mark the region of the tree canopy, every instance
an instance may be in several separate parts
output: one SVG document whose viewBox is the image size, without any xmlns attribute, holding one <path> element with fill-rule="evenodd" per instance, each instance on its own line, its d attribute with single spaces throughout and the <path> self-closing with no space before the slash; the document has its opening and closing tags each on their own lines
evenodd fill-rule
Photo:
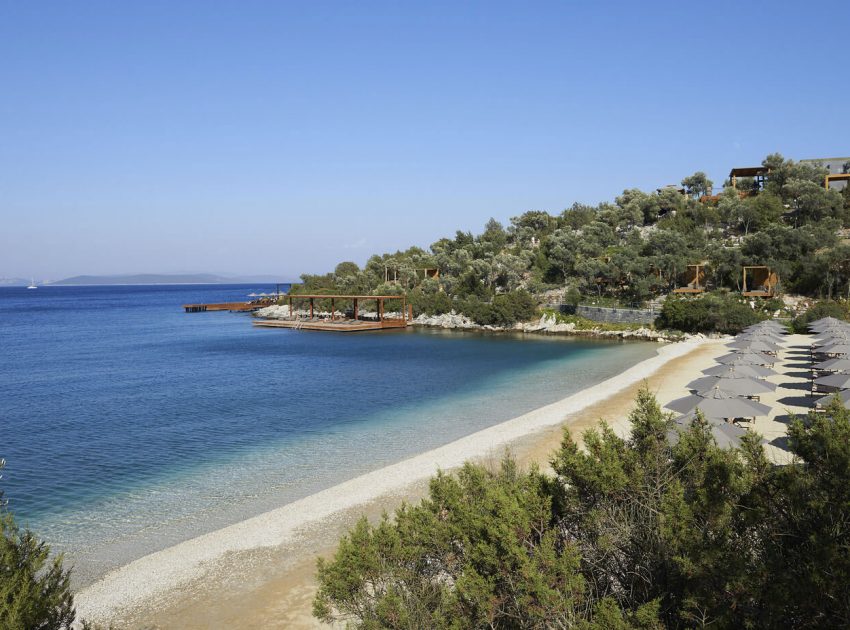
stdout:
<svg viewBox="0 0 850 630">
<path fill-rule="evenodd" d="M 373 525 L 363 518 L 342 540 L 333 558 L 318 561 L 319 588 L 313 614 L 325 621 L 344 621 L 360 628 L 542 628 L 847 627 L 850 622 L 850 555 L 846 525 L 850 520 L 850 413 L 837 401 L 823 413 L 791 421 L 788 446 L 797 459 L 787 467 L 769 464 L 756 435 L 746 436 L 740 449 L 720 449 L 700 417 L 671 442 L 671 418 L 662 412 L 650 391 L 639 392 L 628 438 L 620 438 L 606 424 L 585 434 L 583 449 L 567 434 L 552 460 L 554 477 L 533 468 L 524 472 L 507 456 L 497 469 L 469 463 L 455 474 L 441 473 L 431 481 L 429 496 L 418 505 L 405 505 Z"/>
</svg>

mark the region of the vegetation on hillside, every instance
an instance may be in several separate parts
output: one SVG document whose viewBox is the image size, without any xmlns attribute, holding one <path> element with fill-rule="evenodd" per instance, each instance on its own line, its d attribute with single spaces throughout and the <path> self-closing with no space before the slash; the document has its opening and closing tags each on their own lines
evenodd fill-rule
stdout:
<svg viewBox="0 0 850 630">
<path fill-rule="evenodd" d="M 359 628 L 729 628 L 850 627 L 850 555 L 846 525 L 850 520 L 850 413 L 836 402 L 824 413 L 791 422 L 788 445 L 798 459 L 784 467 L 768 463 L 756 435 L 746 436 L 741 449 L 718 449 L 706 425 L 698 420 L 672 447 L 668 441 L 670 421 L 646 389 L 638 395 L 629 439 L 620 439 L 607 426 L 585 433 L 583 451 L 567 433 L 552 461 L 555 477 L 533 468 L 525 473 L 508 457 L 497 471 L 469 463 L 456 474 L 440 474 L 431 481 L 429 497 L 417 505 L 406 505 L 374 525 L 363 519 L 342 540 L 333 558 L 318 562 L 319 590 L 314 602 L 314 614 L 323 621 L 346 621 Z"/>
<path fill-rule="evenodd" d="M 727 186 L 719 195 L 712 195 L 713 183 L 701 172 L 682 179 L 682 191 L 668 187 L 649 193 L 630 188 L 612 201 L 593 206 L 576 203 L 556 216 L 534 209 L 512 218 L 507 228 L 492 218 L 478 235 L 463 231 L 433 243 L 428 251 L 418 247 L 372 256 L 362 269 L 354 262 L 342 262 L 329 274 L 302 276 L 303 284 L 292 288 L 296 293 L 391 294 L 407 293 L 416 313 L 439 314 L 454 310 L 468 315 L 479 323 L 510 323 L 529 314 L 526 293 L 539 297 L 548 289 L 570 294 L 574 301 L 612 303 L 635 307 L 667 294 L 683 283 L 688 264 L 707 262 L 705 283 L 714 291 L 740 292 L 742 265 L 767 265 L 780 275 L 783 291 L 807 296 L 829 298 L 850 295 L 850 245 L 843 240 L 841 229 L 850 225 L 850 191 L 824 190 L 823 181 L 826 170 L 808 163 L 794 162 L 774 153 L 762 162 L 772 170 L 764 190 L 758 190 L 750 180 L 738 179 L 737 190 Z M 718 297 L 729 310 L 729 322 L 743 318 L 742 310 L 732 305 L 732 297 Z M 439 270 L 438 279 L 426 270 Z"/>
</svg>

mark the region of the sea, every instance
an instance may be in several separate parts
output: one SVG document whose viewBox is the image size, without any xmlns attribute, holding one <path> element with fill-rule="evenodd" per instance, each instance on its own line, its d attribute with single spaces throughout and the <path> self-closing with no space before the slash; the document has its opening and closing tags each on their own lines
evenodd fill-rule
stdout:
<svg viewBox="0 0 850 630">
<path fill-rule="evenodd" d="M 252 327 L 250 314 L 222 312 L 184 313 L 184 303 L 242 301 L 251 293 L 274 291 L 270 285 L 160 285 L 152 286 L 42 286 L 37 289 L 0 288 L 0 457 L 6 460 L 0 487 L 18 523 L 32 529 L 73 565 L 75 584 L 83 587 L 108 571 L 146 554 L 273 509 L 356 476 L 422 453 L 590 387 L 655 354 L 655 344 L 516 334 L 487 334 L 414 328 L 392 331 L 336 333 Z"/>
</svg>

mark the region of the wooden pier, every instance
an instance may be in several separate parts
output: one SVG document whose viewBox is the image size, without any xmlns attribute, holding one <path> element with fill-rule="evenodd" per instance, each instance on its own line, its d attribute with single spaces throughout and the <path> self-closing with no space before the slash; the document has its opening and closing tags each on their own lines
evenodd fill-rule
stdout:
<svg viewBox="0 0 850 630">
<path fill-rule="evenodd" d="M 412 307 L 406 303 L 406 296 L 331 295 L 291 295 L 286 296 L 291 316 L 287 319 L 256 319 L 253 325 L 261 327 L 284 328 L 300 330 L 331 331 L 342 332 L 369 331 L 406 328 L 412 320 Z M 376 307 L 376 318 L 362 318 L 360 308 L 363 302 L 374 302 Z M 385 307 L 387 301 L 400 302 L 399 316 L 388 316 Z M 317 308 L 317 300 L 321 304 L 330 306 L 329 314 L 320 314 Z M 297 315 L 295 309 L 300 301 L 304 310 L 304 315 Z M 341 303 L 351 305 L 351 309 L 337 309 Z"/>
<path fill-rule="evenodd" d="M 222 303 L 200 304 L 187 304 L 183 305 L 185 312 L 190 313 L 214 311 L 226 311 L 249 312 L 274 304 L 273 301 L 256 302 L 236 302 Z"/>
</svg>

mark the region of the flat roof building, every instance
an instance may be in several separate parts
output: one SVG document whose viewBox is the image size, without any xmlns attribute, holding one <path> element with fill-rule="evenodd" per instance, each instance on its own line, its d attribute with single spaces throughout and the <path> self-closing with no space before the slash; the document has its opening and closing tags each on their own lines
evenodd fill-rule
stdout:
<svg viewBox="0 0 850 630">
<path fill-rule="evenodd" d="M 827 189 L 843 190 L 847 186 L 850 181 L 850 157 L 828 157 L 824 158 L 803 159 L 799 162 L 822 166 L 827 169 L 828 174 L 825 178 L 824 185 Z"/>
</svg>

